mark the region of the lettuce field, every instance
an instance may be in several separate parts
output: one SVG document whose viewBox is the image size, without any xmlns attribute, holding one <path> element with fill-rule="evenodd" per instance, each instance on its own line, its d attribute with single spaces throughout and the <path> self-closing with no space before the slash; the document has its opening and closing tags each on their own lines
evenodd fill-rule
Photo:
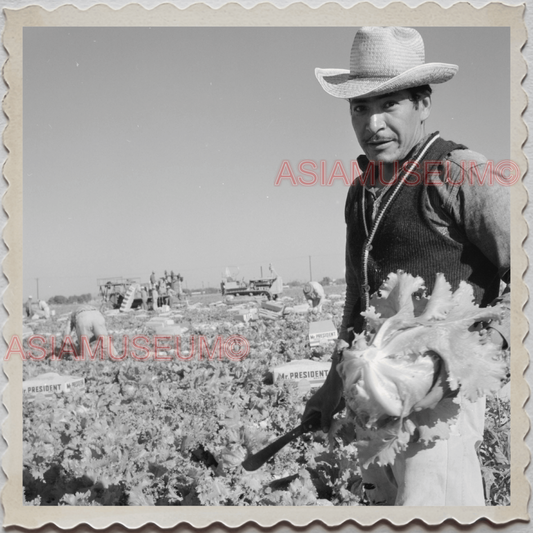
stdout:
<svg viewBox="0 0 533 533">
<path fill-rule="evenodd" d="M 354 430 L 345 425 L 333 435 L 308 433 L 283 448 L 259 470 L 249 473 L 240 466 L 243 460 L 298 425 L 311 388 L 288 380 L 273 380 L 272 368 L 296 359 L 330 360 L 332 341 L 311 349 L 308 342 L 309 321 L 331 319 L 338 328 L 342 316 L 341 287 L 335 287 L 321 312 L 262 317 L 243 323 L 232 310 L 233 302 L 208 303 L 199 299 L 195 305 L 180 305 L 168 315 L 188 330 L 181 338 L 182 346 L 190 347 L 191 337 L 202 336 L 212 343 L 220 336 L 242 335 L 250 345 L 249 355 L 241 360 L 195 356 L 187 360 L 179 359 L 172 347 L 165 352 L 170 360 L 102 359 L 79 361 L 70 356 L 58 360 L 51 355 L 39 361 L 28 358 L 24 363 L 24 380 L 49 372 L 85 378 L 85 386 L 49 396 L 25 394 L 23 409 L 23 476 L 25 505 L 186 505 L 226 505 L 367 505 L 357 461 Z M 508 395 L 488 398 L 484 441 L 479 451 L 488 506 L 510 504 L 510 416 Z M 147 336 L 152 351 L 154 332 L 146 322 L 156 313 L 133 311 L 106 315 L 107 326 L 120 353 L 124 337 Z M 34 334 L 49 338 L 60 333 L 68 317 L 60 315 L 53 319 L 28 322 Z M 293 304 L 303 303 L 303 296 L 295 292 Z"/>
</svg>

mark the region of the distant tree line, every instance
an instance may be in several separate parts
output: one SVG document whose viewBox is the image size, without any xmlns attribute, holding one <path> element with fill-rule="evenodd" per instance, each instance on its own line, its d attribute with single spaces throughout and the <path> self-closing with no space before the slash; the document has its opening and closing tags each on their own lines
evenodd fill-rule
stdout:
<svg viewBox="0 0 533 533">
<path fill-rule="evenodd" d="M 204 288 L 188 289 L 183 289 L 183 293 L 186 295 L 191 295 L 192 293 L 213 294 L 220 293 L 220 288 L 210 287 L 202 287 Z"/>
<path fill-rule="evenodd" d="M 342 285 L 346 283 L 345 278 L 332 279 L 326 275 L 320 282 L 321 286 L 338 285 Z M 286 284 L 290 287 L 299 287 L 305 285 L 306 281 L 295 280 L 291 281 Z"/>
<path fill-rule="evenodd" d="M 67 297 L 60 295 L 55 296 L 51 297 L 48 301 L 49 304 L 54 304 L 58 305 L 67 304 L 73 304 L 77 303 L 81 304 L 90 302 L 92 299 L 92 295 L 89 293 L 79 295 L 74 295 Z"/>
<path fill-rule="evenodd" d="M 206 294 L 215 294 L 220 292 L 220 288 L 210 287 L 206 287 L 208 288 L 203 288 L 202 291 Z"/>
</svg>

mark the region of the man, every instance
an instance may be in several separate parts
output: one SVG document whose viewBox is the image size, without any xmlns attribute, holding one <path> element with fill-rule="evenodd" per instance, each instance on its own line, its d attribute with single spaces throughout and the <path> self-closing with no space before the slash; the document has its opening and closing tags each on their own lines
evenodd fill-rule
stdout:
<svg viewBox="0 0 533 533">
<path fill-rule="evenodd" d="M 270 287 L 269 291 L 271 296 L 273 300 L 277 300 L 283 291 L 283 281 L 282 279 L 275 270 L 271 263 L 269 265 L 270 277 L 274 279 Z"/>
<path fill-rule="evenodd" d="M 181 275 L 182 274 L 178 273 L 177 278 L 177 280 L 175 286 L 175 290 L 178 300 L 182 301 L 183 295 L 182 283 L 184 279 Z"/>
<path fill-rule="evenodd" d="M 39 300 L 38 306 L 39 308 L 39 312 L 40 316 L 42 316 L 46 319 L 50 318 L 51 314 L 50 309 L 47 303 L 43 300 Z"/>
<path fill-rule="evenodd" d="M 28 299 L 25 305 L 26 314 L 27 318 L 32 318 L 34 314 L 33 305 L 33 300 L 31 294 L 30 296 L 29 294 Z"/>
<path fill-rule="evenodd" d="M 99 310 L 92 306 L 88 305 L 82 305 L 72 312 L 71 316 L 66 325 L 64 332 L 64 336 L 70 336 L 75 330 L 78 341 L 78 351 L 82 346 L 82 338 L 86 336 L 88 344 L 102 337 L 103 341 L 103 349 L 109 349 L 114 357 L 117 354 L 111 338 L 108 332 L 104 317 Z"/>
<path fill-rule="evenodd" d="M 168 292 L 166 283 L 165 278 L 161 278 L 159 283 L 158 286 L 158 293 L 159 297 L 158 306 L 159 307 L 166 305 L 168 305 L 169 301 Z"/>
<path fill-rule="evenodd" d="M 141 285 L 141 295 L 142 305 L 141 303 L 142 310 L 147 311 L 148 309 L 148 303 L 147 305 L 148 299 L 148 291 L 145 285 Z"/>
<path fill-rule="evenodd" d="M 151 293 L 152 299 L 152 310 L 156 311 L 159 309 L 158 302 L 159 295 L 158 292 L 156 284 L 152 285 Z"/>
<path fill-rule="evenodd" d="M 455 76 L 458 66 L 441 63 L 425 63 L 422 37 L 415 30 L 407 28 L 362 28 L 356 34 L 352 48 L 350 70 L 316 69 L 316 76 L 326 93 L 349 101 L 353 128 L 364 155 L 357 158 L 362 175 L 348 192 L 345 210 L 347 228 L 346 257 L 347 294 L 341 329 L 326 382 L 308 402 L 303 417 L 304 424 L 320 416 L 322 430 L 328 430 L 334 412 L 341 406 L 342 382 L 335 369 L 344 348 L 350 345 L 354 333 L 360 333 L 364 326 L 361 314 L 369 304 L 370 295 L 377 291 L 389 273 L 400 269 L 425 280 L 428 293 L 432 290 L 436 273 L 442 272 L 455 290 L 463 279 L 473 286 L 476 302 L 487 306 L 498 297 L 501 280 L 509 282 L 510 244 L 509 187 L 471 181 L 462 174 L 461 163 L 473 164 L 481 177 L 488 163 L 485 158 L 461 145 L 441 139 L 438 133 L 427 135 L 423 126 L 431 111 L 431 84 L 443 83 Z M 413 442 L 397 456 L 393 465 L 382 468 L 374 464 L 362 472 L 368 498 L 372 504 L 417 506 L 424 505 L 484 505 L 482 480 L 476 449 L 483 437 L 484 403 L 482 399 L 476 403 L 462 405 L 459 421 L 448 440 L 441 440 L 430 446 Z M 442 377 L 416 409 L 428 408 L 445 395 L 446 383 Z M 489 331 L 494 342 L 505 345 L 506 328 L 490 323 Z"/>
<path fill-rule="evenodd" d="M 314 312 L 321 312 L 322 310 L 323 301 L 325 300 L 325 293 L 323 288 L 321 284 L 315 281 L 311 281 L 304 285 L 303 290 L 304 296 L 309 305 Z"/>
</svg>

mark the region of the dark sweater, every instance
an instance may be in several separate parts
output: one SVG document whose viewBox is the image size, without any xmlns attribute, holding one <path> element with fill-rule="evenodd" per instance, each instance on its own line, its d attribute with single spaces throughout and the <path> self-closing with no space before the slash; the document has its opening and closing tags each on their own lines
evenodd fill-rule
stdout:
<svg viewBox="0 0 533 533">
<path fill-rule="evenodd" d="M 366 213 L 362 213 L 362 194 L 368 194 L 361 184 L 357 183 L 350 188 L 346 204 L 347 241 L 346 250 L 347 269 L 351 269 L 359 291 L 359 305 L 355 305 L 350 314 L 350 321 L 356 332 L 363 328 L 363 320 L 360 314 L 365 306 L 365 269 L 369 295 L 377 291 L 390 272 L 401 270 L 424 279 L 429 294 L 433 289 L 436 273 L 442 272 L 455 291 L 461 280 L 467 280 L 473 287 L 477 304 L 486 305 L 498 296 L 500 280 L 497 269 L 478 248 L 467 240 L 459 242 L 441 234 L 432 227 L 425 218 L 422 203 L 424 188 L 434 186 L 421 183 L 412 186 L 410 178 L 395 194 L 396 185 L 390 186 L 383 192 L 380 208 L 373 223 L 369 214 L 371 207 L 367 206 Z M 439 162 L 453 150 L 464 147 L 455 143 L 437 138 L 420 162 L 420 168 L 424 168 L 424 161 Z M 369 162 L 365 158 L 359 163 L 364 173 Z M 370 237 L 366 234 L 363 218 L 365 214 Z M 365 262 L 365 247 L 370 248 Z M 438 162 L 429 167 L 434 170 Z"/>
</svg>

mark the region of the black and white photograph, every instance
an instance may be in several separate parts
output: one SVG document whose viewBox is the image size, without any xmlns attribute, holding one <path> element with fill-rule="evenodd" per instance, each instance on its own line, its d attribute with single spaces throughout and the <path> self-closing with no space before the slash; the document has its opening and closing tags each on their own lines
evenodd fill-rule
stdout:
<svg viewBox="0 0 533 533">
<path fill-rule="evenodd" d="M 4 363 L 21 381 L 11 401 L 20 416 L 16 465 L 18 503 L 9 523 L 35 528 L 61 515 L 63 528 L 85 521 L 99 528 L 116 520 L 100 508 L 110 506 L 127 526 L 132 506 L 160 526 L 188 520 L 199 528 L 215 520 L 238 525 L 260 513 L 262 526 L 284 518 L 301 525 L 317 517 L 332 525 L 351 519 L 367 525 L 382 516 L 399 517 L 403 506 L 432 524 L 450 517 L 468 522 L 484 516 L 498 521 L 527 516 L 522 413 L 525 330 L 521 207 L 524 169 L 516 95 L 517 31 L 512 24 L 458 25 L 398 21 L 368 24 L 354 17 L 342 25 L 239 24 L 76 24 L 76 19 L 54 25 L 51 20 L 21 27 L 21 158 L 14 196 L 19 271 Z M 302 506 L 309 508 L 309 518 L 295 519 Z M 281 507 L 279 517 L 257 508 Z"/>
</svg>

